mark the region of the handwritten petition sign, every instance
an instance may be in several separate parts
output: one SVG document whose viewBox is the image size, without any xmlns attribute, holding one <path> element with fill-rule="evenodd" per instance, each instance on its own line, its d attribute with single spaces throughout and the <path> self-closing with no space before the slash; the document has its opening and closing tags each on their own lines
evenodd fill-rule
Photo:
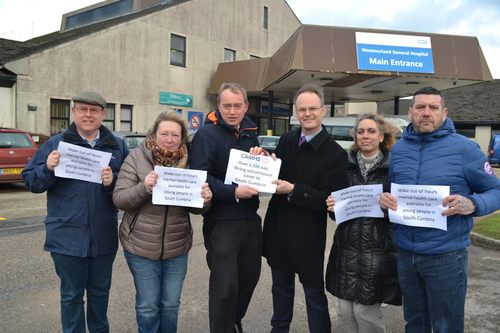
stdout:
<svg viewBox="0 0 500 333">
<path fill-rule="evenodd" d="M 354 186 L 331 193 L 332 197 L 335 201 L 334 209 L 336 224 L 339 224 L 348 220 L 359 217 L 383 217 L 384 215 L 378 202 L 380 195 L 383 191 L 382 184 L 377 184 L 375 185 L 366 185 Z"/>
<path fill-rule="evenodd" d="M 60 155 L 59 165 L 54 168 L 54 172 L 57 177 L 74 179 L 97 183 L 102 183 L 101 177 L 102 169 L 109 165 L 112 154 L 107 152 L 90 149 L 60 141 L 58 147 Z"/>
<path fill-rule="evenodd" d="M 206 171 L 184 169 L 180 169 L 168 167 L 155 166 L 154 170 L 158 175 L 157 185 L 153 187 L 153 195 L 152 200 L 153 204 L 189 207 L 202 208 L 204 199 L 201 196 L 202 186 L 206 181 L 207 175 Z"/>
<path fill-rule="evenodd" d="M 274 160 L 270 157 L 259 155 L 253 155 L 237 149 L 231 149 L 226 173 L 225 184 L 229 185 L 233 183 L 240 185 L 248 185 L 257 189 L 262 193 L 276 193 L 276 184 L 271 184 L 271 181 L 278 179 L 281 163 L 281 159 Z"/>
<path fill-rule="evenodd" d="M 402 185 L 391 183 L 391 194 L 397 199 L 397 211 L 389 210 L 389 217 L 391 222 L 416 227 L 422 227 L 435 228 L 447 231 L 447 217 L 440 214 L 449 207 L 442 207 L 442 202 L 447 195 L 451 192 L 449 186 L 434 186 L 412 185 Z"/>
</svg>

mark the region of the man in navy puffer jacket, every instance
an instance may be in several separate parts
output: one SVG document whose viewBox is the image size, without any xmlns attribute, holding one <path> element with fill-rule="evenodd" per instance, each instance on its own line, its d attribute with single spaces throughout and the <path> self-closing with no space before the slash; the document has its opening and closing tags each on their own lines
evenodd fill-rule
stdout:
<svg viewBox="0 0 500 333">
<path fill-rule="evenodd" d="M 406 332 L 464 332 L 464 312 L 467 283 L 468 254 L 466 247 L 470 245 L 469 235 L 473 225 L 473 217 L 489 214 L 500 208 L 500 181 L 495 175 L 484 154 L 476 143 L 456 133 L 453 123 L 448 117 L 441 92 L 430 86 L 419 90 L 413 95 L 413 107 L 409 109 L 409 117 L 411 124 L 405 129 L 403 138 L 393 145 L 389 173 L 391 183 L 410 185 L 439 185 L 450 186 L 450 195 L 443 200 L 443 207 L 450 206 L 441 214 L 447 216 L 447 231 L 438 229 L 395 224 L 395 236 L 399 249 L 398 271 L 404 302 L 404 315 L 406 322 Z M 389 193 L 383 193 L 379 199 L 382 209 L 397 209 L 396 199 Z"/>
</svg>

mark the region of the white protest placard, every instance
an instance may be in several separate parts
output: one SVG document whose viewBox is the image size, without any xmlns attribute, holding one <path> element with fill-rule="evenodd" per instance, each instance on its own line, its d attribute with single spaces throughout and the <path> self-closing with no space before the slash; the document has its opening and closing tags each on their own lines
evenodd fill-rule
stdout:
<svg viewBox="0 0 500 333">
<path fill-rule="evenodd" d="M 391 194 L 397 199 L 397 211 L 389 210 L 389 217 L 391 222 L 416 227 L 422 227 L 435 228 L 447 231 L 447 217 L 440 214 L 449 207 L 442 207 L 442 202 L 447 195 L 451 192 L 449 186 L 435 186 L 413 185 L 402 185 L 391 183 Z"/>
<path fill-rule="evenodd" d="M 380 195 L 383 191 L 382 184 L 377 184 L 375 185 L 364 185 L 354 186 L 331 193 L 332 197 L 335 201 L 334 211 L 335 215 L 336 224 L 339 224 L 348 220 L 359 217 L 378 217 L 380 218 L 384 216 L 383 212 L 380 207 L 379 200 Z"/>
<path fill-rule="evenodd" d="M 165 205 L 189 207 L 202 208 L 204 199 L 201 197 L 202 185 L 206 182 L 207 172 L 205 171 L 185 169 L 180 169 L 168 167 L 155 166 L 154 170 L 158 175 L 157 184 L 153 188 L 153 192 L 152 203 L 158 205 Z"/>
<path fill-rule="evenodd" d="M 63 178 L 67 178 L 80 180 L 102 184 L 101 174 L 104 167 L 108 166 L 112 155 L 111 153 L 101 151 L 82 147 L 64 142 L 60 141 L 58 147 L 58 151 L 60 154 L 59 164 L 54 168 L 55 176 Z"/>
<path fill-rule="evenodd" d="M 271 157 L 260 155 L 253 155 L 243 151 L 235 149 L 231 149 L 226 173 L 225 184 L 229 185 L 233 183 L 240 185 L 248 185 L 257 189 L 262 193 L 276 193 L 276 184 L 271 184 L 271 181 L 278 179 L 281 163 L 281 158 L 274 161 Z"/>
</svg>

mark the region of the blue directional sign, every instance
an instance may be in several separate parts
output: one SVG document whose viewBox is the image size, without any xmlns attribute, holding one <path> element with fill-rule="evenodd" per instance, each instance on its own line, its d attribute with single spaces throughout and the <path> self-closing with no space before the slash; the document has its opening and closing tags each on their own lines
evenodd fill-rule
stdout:
<svg viewBox="0 0 500 333">
<path fill-rule="evenodd" d="M 433 61 L 431 43 L 430 37 L 382 34 L 372 33 L 356 32 L 356 42 L 358 61 L 358 69 L 365 70 L 426 73 L 434 73 Z"/>
</svg>

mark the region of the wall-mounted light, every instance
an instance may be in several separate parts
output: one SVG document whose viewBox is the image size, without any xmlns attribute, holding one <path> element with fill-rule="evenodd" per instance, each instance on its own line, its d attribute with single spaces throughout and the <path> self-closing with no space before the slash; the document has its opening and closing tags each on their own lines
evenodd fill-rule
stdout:
<svg viewBox="0 0 500 333">
<path fill-rule="evenodd" d="M 380 95 L 384 92 L 380 91 L 372 91 L 371 93 L 375 95 Z"/>
<path fill-rule="evenodd" d="M 334 80 L 331 78 L 321 78 L 320 80 L 321 82 L 326 84 L 328 83 L 332 83 Z"/>
<path fill-rule="evenodd" d="M 36 111 L 37 109 L 37 104 L 32 103 L 28 103 L 28 111 Z"/>
<path fill-rule="evenodd" d="M 349 98 L 343 98 L 339 101 L 344 102 L 348 102 L 349 100 Z"/>
<path fill-rule="evenodd" d="M 406 85 L 409 86 L 417 86 L 420 84 L 417 82 L 407 82 Z"/>
</svg>

